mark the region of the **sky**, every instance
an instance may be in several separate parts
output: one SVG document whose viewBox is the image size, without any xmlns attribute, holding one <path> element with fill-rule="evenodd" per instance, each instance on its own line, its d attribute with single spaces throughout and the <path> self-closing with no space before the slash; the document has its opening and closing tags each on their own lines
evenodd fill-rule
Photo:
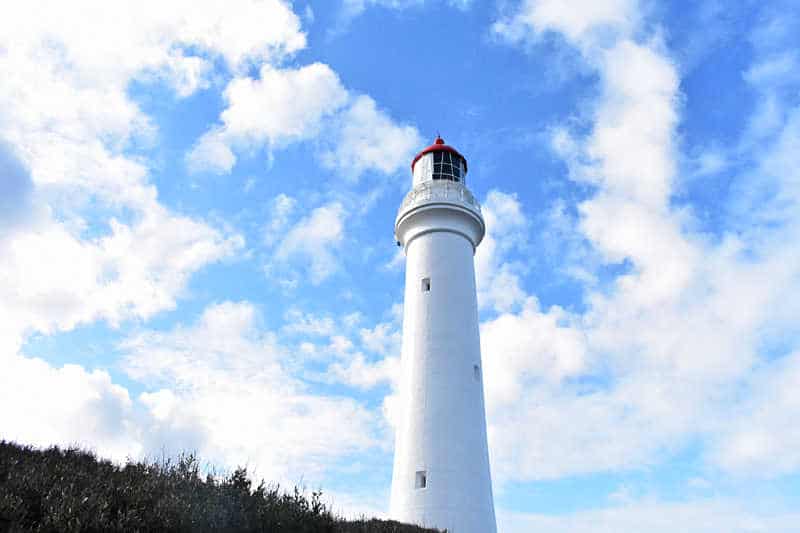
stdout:
<svg viewBox="0 0 800 533">
<path fill-rule="evenodd" d="M 389 506 L 405 260 L 393 237 L 394 216 L 411 182 L 409 161 L 439 133 L 469 160 L 468 185 L 481 203 L 488 231 L 475 256 L 492 477 L 500 532 L 800 532 L 800 51 L 800 9 L 795 1 L 659 2 L 628 0 L 295 0 L 84 2 L 7 2 L 0 26 L 0 438 L 38 446 L 79 445 L 118 461 L 194 451 L 213 469 L 247 466 L 257 478 L 323 489 L 335 511 L 384 516 Z"/>
</svg>

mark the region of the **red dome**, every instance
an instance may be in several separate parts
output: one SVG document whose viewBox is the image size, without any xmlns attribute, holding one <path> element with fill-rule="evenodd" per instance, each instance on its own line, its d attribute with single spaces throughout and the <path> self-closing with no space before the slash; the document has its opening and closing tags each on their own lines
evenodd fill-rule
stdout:
<svg viewBox="0 0 800 533">
<path fill-rule="evenodd" d="M 449 152 L 458 155 L 464 162 L 464 172 L 467 172 L 467 163 L 466 158 L 462 155 L 454 148 L 445 144 L 444 140 L 438 135 L 433 145 L 431 145 L 419 152 L 413 160 L 411 164 L 411 169 L 413 174 L 415 164 L 423 155 L 434 152 Z"/>
</svg>

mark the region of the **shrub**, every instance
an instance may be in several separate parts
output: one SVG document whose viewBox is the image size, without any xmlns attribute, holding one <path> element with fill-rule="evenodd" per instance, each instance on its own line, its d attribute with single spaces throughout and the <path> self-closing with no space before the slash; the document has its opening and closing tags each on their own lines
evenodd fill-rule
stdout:
<svg viewBox="0 0 800 533">
<path fill-rule="evenodd" d="M 226 476 L 201 475 L 197 458 L 192 454 L 156 462 L 132 462 L 119 466 L 76 448 L 61 449 L 57 447 L 40 450 L 0 440 L 0 532 L 33 531 L 40 532 L 171 531 L 175 532 L 198 531 L 293 533 L 425 533 L 434 531 L 390 521 L 368 520 L 347 521 L 333 515 L 323 502 L 321 490 L 307 494 L 296 487 L 291 491 L 283 491 L 280 486 L 261 483 L 254 489 L 245 469 L 240 467 Z"/>
</svg>

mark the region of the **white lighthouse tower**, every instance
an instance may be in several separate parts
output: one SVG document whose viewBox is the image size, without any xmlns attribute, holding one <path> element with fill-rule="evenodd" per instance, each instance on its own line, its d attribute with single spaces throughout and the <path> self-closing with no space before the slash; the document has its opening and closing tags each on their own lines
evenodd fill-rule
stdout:
<svg viewBox="0 0 800 533">
<path fill-rule="evenodd" d="M 390 516 L 398 521 L 445 529 L 450 533 L 496 533 L 487 441 L 473 254 L 485 234 L 485 224 L 478 204 L 466 186 L 467 162 L 457 151 L 438 137 L 434 144 L 420 152 L 412 162 L 413 187 L 403 201 L 396 218 L 395 234 L 398 244 L 404 247 L 407 260 L 402 343 L 401 412 L 397 431 L 391 497 Z"/>
</svg>

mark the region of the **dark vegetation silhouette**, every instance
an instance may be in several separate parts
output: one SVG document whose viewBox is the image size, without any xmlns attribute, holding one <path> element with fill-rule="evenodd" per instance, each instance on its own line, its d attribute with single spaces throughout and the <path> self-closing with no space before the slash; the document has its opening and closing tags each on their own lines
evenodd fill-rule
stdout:
<svg viewBox="0 0 800 533">
<path fill-rule="evenodd" d="M 57 447 L 40 450 L 0 440 L 0 532 L 32 531 L 43 532 L 111 532 L 118 531 L 161 532 L 217 531 L 232 532 L 306 533 L 434 533 L 434 530 L 374 519 L 348 521 L 334 515 L 322 501 L 320 491 L 308 493 L 297 488 L 288 492 L 275 485 L 260 484 L 254 488 L 243 467 L 223 476 L 202 475 L 197 458 L 190 454 L 171 460 L 132 462 L 119 466 L 77 448 L 61 449 Z"/>
</svg>

